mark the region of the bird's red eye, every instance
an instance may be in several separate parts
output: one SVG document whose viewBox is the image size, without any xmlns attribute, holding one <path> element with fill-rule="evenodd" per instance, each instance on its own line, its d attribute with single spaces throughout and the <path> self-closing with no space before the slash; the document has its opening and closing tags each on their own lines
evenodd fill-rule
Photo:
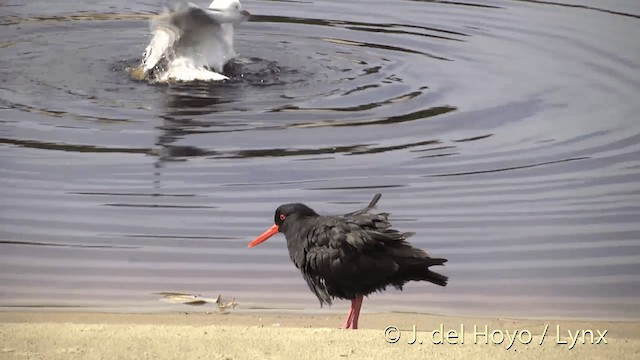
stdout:
<svg viewBox="0 0 640 360">
<path fill-rule="evenodd" d="M 280 220 L 284 221 L 286 219 L 286 215 L 282 214 L 281 213 L 279 217 L 280 219 Z"/>
</svg>

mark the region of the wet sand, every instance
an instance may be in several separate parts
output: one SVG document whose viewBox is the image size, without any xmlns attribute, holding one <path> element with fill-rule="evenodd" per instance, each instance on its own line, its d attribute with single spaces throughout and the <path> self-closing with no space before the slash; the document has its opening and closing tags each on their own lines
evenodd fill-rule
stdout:
<svg viewBox="0 0 640 360">
<path fill-rule="evenodd" d="M 458 317 L 403 313 L 388 313 L 362 314 L 359 331 L 346 331 L 338 329 L 342 321 L 342 315 L 322 315 L 232 312 L 227 314 L 203 313 L 121 314 L 69 312 L 0 312 L 0 359 L 303 359 L 431 359 L 436 358 L 459 359 L 472 357 L 476 359 L 530 358 L 561 359 L 634 359 L 640 357 L 640 322 L 620 322 L 553 320 L 535 320 Z M 417 340 L 412 344 L 414 337 L 413 325 L 417 329 Z M 547 331 L 540 346 L 545 327 Z M 581 331 L 577 338 L 574 333 Z"/>
</svg>

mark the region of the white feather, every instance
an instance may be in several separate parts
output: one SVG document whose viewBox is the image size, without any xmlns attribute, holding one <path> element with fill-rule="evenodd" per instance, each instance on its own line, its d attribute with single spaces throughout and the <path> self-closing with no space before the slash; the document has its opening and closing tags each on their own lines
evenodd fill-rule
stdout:
<svg viewBox="0 0 640 360">
<path fill-rule="evenodd" d="M 249 13 L 243 10 L 239 0 L 215 0 L 211 4 L 209 9 L 202 9 L 191 3 L 181 3 L 157 17 L 152 23 L 153 36 L 145 51 L 142 62 L 142 68 L 147 76 L 153 72 L 156 80 L 163 81 L 224 80 L 229 78 L 221 74 L 226 63 L 237 56 L 233 46 L 234 34 L 234 26 L 248 19 Z"/>
</svg>

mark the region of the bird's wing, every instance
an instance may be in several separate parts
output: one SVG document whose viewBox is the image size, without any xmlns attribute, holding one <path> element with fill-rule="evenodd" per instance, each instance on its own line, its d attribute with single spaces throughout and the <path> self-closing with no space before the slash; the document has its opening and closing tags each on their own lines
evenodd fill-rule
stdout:
<svg viewBox="0 0 640 360">
<path fill-rule="evenodd" d="M 180 29 L 172 25 L 171 20 L 171 13 L 167 13 L 162 15 L 161 15 L 152 22 L 152 27 L 153 35 L 149 44 L 146 48 L 142 62 L 144 71 L 147 72 L 156 67 L 161 59 L 167 55 L 168 50 L 172 48 L 176 42 L 180 37 Z"/>
<path fill-rule="evenodd" d="M 380 193 L 376 193 L 370 203 L 365 208 L 346 214 L 342 216 L 347 217 L 363 214 L 368 212 L 375 207 L 382 195 Z"/>
<path fill-rule="evenodd" d="M 382 195 L 377 192 L 367 207 L 357 211 L 340 216 L 339 218 L 346 223 L 351 230 L 355 232 L 362 231 L 363 233 L 357 238 L 362 242 L 378 243 L 380 245 L 392 245 L 392 247 L 404 247 L 406 239 L 416 234 L 412 232 L 400 232 L 391 228 L 391 224 L 389 220 L 390 213 L 371 213 L 370 210 L 374 208 Z M 430 256 L 427 252 L 423 250 L 418 250 L 425 256 Z M 360 243 L 359 247 L 363 247 Z M 357 241 L 352 243 L 358 243 Z"/>
<path fill-rule="evenodd" d="M 209 14 L 207 10 L 202 9 L 191 3 L 179 3 L 166 13 L 160 16 L 152 23 L 152 27 L 154 34 L 148 46 L 145 51 L 143 62 L 145 72 L 154 68 L 162 58 L 167 56 L 169 51 L 177 51 L 181 48 L 196 47 L 200 44 L 214 31 L 220 28 L 220 23 Z"/>
<path fill-rule="evenodd" d="M 186 46 L 193 45 L 203 40 L 203 36 L 209 36 L 211 31 L 214 31 L 220 28 L 220 23 L 210 14 L 210 10 L 203 9 L 191 3 L 189 3 L 180 7 L 171 18 L 172 25 L 180 29 L 181 31 L 183 42 L 180 46 Z"/>
<path fill-rule="evenodd" d="M 353 222 L 334 217 L 325 218 L 306 239 L 302 271 L 309 286 L 322 302 L 331 295 L 351 299 L 362 291 L 366 293 L 382 289 L 388 284 L 401 288 L 403 284 L 410 280 L 427 280 L 445 286 L 448 279 L 444 276 L 431 272 L 428 268 L 434 265 L 442 265 L 447 259 L 431 258 L 426 251 L 412 246 L 405 240 L 410 233 L 404 233 L 391 229 L 379 229 L 373 225 L 364 227 Z"/>
<path fill-rule="evenodd" d="M 325 219 L 324 224 L 317 226 L 306 240 L 303 265 L 301 269 L 312 291 L 317 295 L 321 302 L 330 293 L 334 293 L 341 286 L 331 289 L 337 284 L 348 284 L 361 283 L 365 281 L 373 283 L 381 282 L 389 276 L 397 271 L 398 267 L 393 258 L 382 256 L 384 252 L 383 245 L 374 240 L 365 230 L 355 227 L 339 218 L 331 218 L 335 221 L 329 221 Z M 340 296 L 350 296 L 345 293 Z"/>
<path fill-rule="evenodd" d="M 370 211 L 374 208 L 381 197 L 381 193 L 376 193 L 370 203 L 364 208 L 350 213 L 339 216 L 338 218 L 342 219 L 353 226 L 359 227 L 365 230 L 369 230 L 380 231 L 385 229 L 389 229 L 391 225 L 388 219 L 390 213 L 371 213 Z M 404 233 L 408 236 L 413 235 L 410 233 Z"/>
</svg>

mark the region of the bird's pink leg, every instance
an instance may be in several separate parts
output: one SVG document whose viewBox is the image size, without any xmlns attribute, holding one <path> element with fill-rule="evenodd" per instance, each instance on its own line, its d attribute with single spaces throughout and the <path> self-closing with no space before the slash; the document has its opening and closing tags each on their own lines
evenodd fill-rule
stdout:
<svg viewBox="0 0 640 360">
<path fill-rule="evenodd" d="M 354 307 L 354 312 L 352 322 L 352 329 L 356 329 L 358 328 L 358 324 L 359 316 L 363 300 L 363 296 L 359 295 L 354 299 L 355 305 L 355 307 L 352 303 L 352 307 Z"/>
<path fill-rule="evenodd" d="M 358 329 L 358 320 L 361 307 L 363 299 L 363 296 L 359 295 L 355 299 L 351 300 L 351 305 L 349 313 L 347 318 L 343 326 L 343 329 Z"/>
<path fill-rule="evenodd" d="M 352 324 L 353 314 L 353 301 L 355 300 L 352 300 L 352 304 L 350 310 L 346 319 L 342 327 L 342 329 L 350 329 Z"/>
</svg>

